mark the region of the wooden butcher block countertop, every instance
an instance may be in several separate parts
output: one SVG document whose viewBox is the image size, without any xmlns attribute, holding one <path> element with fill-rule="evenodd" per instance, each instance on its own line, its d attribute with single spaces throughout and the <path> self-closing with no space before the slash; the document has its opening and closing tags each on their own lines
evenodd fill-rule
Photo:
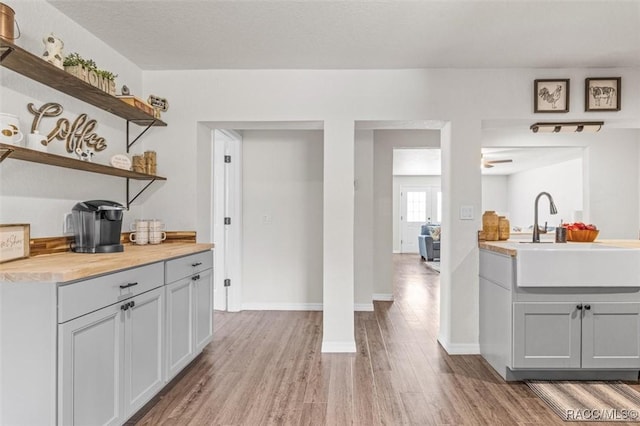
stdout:
<svg viewBox="0 0 640 426">
<path fill-rule="evenodd" d="M 517 245 L 521 242 L 528 242 L 528 240 L 511 240 L 507 241 L 479 241 L 479 248 L 484 249 L 511 256 L 517 256 Z M 626 248 L 635 248 L 640 249 L 640 240 L 599 240 L 592 243 L 593 244 L 600 244 L 608 246 Z M 545 243 L 540 243 L 552 250 L 554 244 Z M 582 244 L 584 243 L 573 242 L 569 242 L 566 244 Z"/>
<path fill-rule="evenodd" d="M 164 244 L 139 246 L 133 245 L 124 245 L 124 252 L 92 254 L 70 252 L 38 256 L 6 263 L 0 265 L 0 281 L 11 282 L 62 282 L 73 281 L 166 260 L 213 249 L 213 244 L 179 243 L 162 243 Z"/>
</svg>

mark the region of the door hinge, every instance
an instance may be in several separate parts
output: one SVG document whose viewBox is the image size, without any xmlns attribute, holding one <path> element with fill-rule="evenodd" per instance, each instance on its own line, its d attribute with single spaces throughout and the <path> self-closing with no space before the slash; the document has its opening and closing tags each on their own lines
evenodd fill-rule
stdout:
<svg viewBox="0 0 640 426">
<path fill-rule="evenodd" d="M 229 155 L 225 155 L 224 158 L 224 162 L 227 163 L 231 163 L 231 156 Z"/>
<path fill-rule="evenodd" d="M 224 220 L 224 224 L 226 225 L 230 225 L 231 223 L 231 218 L 229 217 L 225 217 Z"/>
<path fill-rule="evenodd" d="M 230 287 L 231 285 L 231 280 L 229 279 L 225 279 L 224 282 L 224 287 Z"/>
</svg>

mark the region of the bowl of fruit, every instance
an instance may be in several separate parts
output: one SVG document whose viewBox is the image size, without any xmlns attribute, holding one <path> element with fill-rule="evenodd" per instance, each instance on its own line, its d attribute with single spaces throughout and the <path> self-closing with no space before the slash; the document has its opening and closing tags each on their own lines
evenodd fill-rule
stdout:
<svg viewBox="0 0 640 426">
<path fill-rule="evenodd" d="M 563 225 L 567 230 L 567 241 L 578 242 L 592 242 L 598 237 L 599 231 L 595 225 L 591 224 L 585 224 L 581 222 L 576 222 L 574 223 L 568 223 Z"/>
</svg>

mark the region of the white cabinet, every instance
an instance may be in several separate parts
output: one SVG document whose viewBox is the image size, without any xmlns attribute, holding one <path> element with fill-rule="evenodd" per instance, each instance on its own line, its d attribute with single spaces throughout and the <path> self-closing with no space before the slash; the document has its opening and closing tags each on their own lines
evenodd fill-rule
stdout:
<svg viewBox="0 0 640 426">
<path fill-rule="evenodd" d="M 80 317 L 60 325 L 59 336 L 60 407 L 59 412 L 59 423 L 63 425 L 113 425 L 122 423 L 160 390 L 164 384 L 162 375 L 164 288 L 156 289 Z"/>
<path fill-rule="evenodd" d="M 166 278 L 177 280 L 166 285 L 167 350 L 166 377 L 168 381 L 193 360 L 212 339 L 213 287 L 212 264 L 213 260 L 211 252 L 207 252 L 171 260 L 166 263 Z"/>
</svg>

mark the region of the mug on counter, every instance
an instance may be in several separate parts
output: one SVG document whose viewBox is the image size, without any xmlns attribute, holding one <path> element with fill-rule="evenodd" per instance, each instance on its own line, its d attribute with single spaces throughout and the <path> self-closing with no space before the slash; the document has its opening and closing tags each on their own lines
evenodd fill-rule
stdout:
<svg viewBox="0 0 640 426">
<path fill-rule="evenodd" d="M 130 228 L 132 232 L 129 236 L 130 241 L 137 245 L 141 245 L 148 244 L 149 240 L 149 220 L 143 219 L 136 219 L 135 222 L 131 223 Z"/>
<path fill-rule="evenodd" d="M 150 244 L 158 244 L 166 239 L 166 232 L 164 232 L 165 224 L 161 220 L 155 219 L 151 219 L 149 222 L 149 240 Z"/>
</svg>

